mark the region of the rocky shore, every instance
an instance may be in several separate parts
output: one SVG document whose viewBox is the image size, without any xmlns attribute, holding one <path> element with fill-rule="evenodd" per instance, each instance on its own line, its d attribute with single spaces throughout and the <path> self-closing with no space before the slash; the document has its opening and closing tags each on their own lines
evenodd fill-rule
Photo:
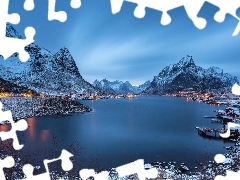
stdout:
<svg viewBox="0 0 240 180">
<path fill-rule="evenodd" d="M 225 158 L 224 162 L 220 163 L 215 162 L 214 160 L 202 163 L 200 163 L 193 169 L 189 170 L 185 164 L 181 162 L 181 165 L 177 165 L 176 162 L 165 162 L 161 163 L 157 162 L 149 164 L 145 164 L 145 169 L 156 168 L 158 171 L 158 176 L 154 180 L 170 179 L 173 180 L 213 180 L 217 177 L 215 176 L 220 176 L 225 179 L 229 180 L 233 178 L 239 179 L 240 177 L 240 139 L 238 139 L 238 141 L 232 146 L 225 147 L 228 151 L 229 152 L 224 154 Z M 128 180 L 130 179 L 139 180 L 137 174 L 135 174 L 128 176 L 119 178 L 115 168 L 112 168 L 109 174 L 109 180 Z M 149 178 L 146 179 L 150 180 Z"/>
<path fill-rule="evenodd" d="M 13 114 L 13 118 L 15 121 L 21 119 L 46 115 L 55 115 L 60 117 L 61 116 L 67 115 L 70 113 L 79 113 L 90 112 L 91 110 L 90 108 L 76 101 L 68 99 L 65 99 L 58 97 L 53 98 L 49 97 L 8 97 L 6 98 L 0 98 L 1 103 L 2 101 L 3 107 L 3 111 L 10 110 L 11 110 L 12 114 Z"/>
</svg>

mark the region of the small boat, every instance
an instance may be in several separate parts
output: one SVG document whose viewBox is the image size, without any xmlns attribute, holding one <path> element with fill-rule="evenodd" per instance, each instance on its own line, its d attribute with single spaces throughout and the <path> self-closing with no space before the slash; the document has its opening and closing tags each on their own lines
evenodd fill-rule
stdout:
<svg viewBox="0 0 240 180">
<path fill-rule="evenodd" d="M 215 129 L 203 127 L 195 127 L 198 131 L 198 133 L 202 133 L 201 134 L 206 136 L 213 137 L 222 138 L 219 133 L 223 134 L 223 133 L 227 132 L 222 129 Z"/>
<path fill-rule="evenodd" d="M 203 127 L 195 127 L 198 131 L 198 133 L 200 133 L 205 136 L 217 138 L 223 138 L 219 135 L 222 134 L 223 134 L 227 132 L 227 129 L 222 128 L 218 129 L 215 129 Z M 235 139 L 238 139 L 240 136 L 240 132 L 239 134 L 238 130 L 230 130 L 230 136 L 227 138 L 232 141 Z M 223 139 L 225 139 L 224 137 Z"/>
</svg>

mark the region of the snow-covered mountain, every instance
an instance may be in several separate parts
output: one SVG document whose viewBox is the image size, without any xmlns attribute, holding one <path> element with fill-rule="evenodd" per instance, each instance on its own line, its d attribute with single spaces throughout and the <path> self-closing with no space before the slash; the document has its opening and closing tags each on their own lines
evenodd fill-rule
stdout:
<svg viewBox="0 0 240 180">
<path fill-rule="evenodd" d="M 0 57 L 0 78 L 14 83 L 20 86 L 24 86 L 41 93 L 57 94 L 61 93 L 65 94 L 74 93 L 96 93 L 99 91 L 89 83 L 83 79 L 79 72 L 74 60 L 67 48 L 62 48 L 55 54 L 53 54 L 49 51 L 45 49 L 40 47 L 34 43 L 32 43 L 24 49 L 30 54 L 30 58 L 27 62 L 23 63 L 18 59 L 17 54 L 15 54 L 6 60 Z M 21 36 L 12 26 L 8 25 L 7 28 L 7 36 L 10 37 L 22 38 Z"/>
<path fill-rule="evenodd" d="M 143 91 L 151 85 L 151 81 L 149 80 L 147 81 L 143 84 L 138 86 L 138 88 L 142 91 Z"/>
<path fill-rule="evenodd" d="M 93 86 L 96 88 L 100 89 L 101 91 L 101 93 L 106 94 L 116 94 L 116 93 L 112 88 L 110 85 L 110 82 L 106 79 L 104 79 L 100 81 L 96 80 L 93 82 Z"/>
<path fill-rule="evenodd" d="M 188 55 L 181 59 L 178 63 L 171 65 L 167 66 L 160 72 L 158 76 L 155 76 L 151 84 L 144 92 L 151 94 L 169 93 L 185 89 L 191 88 L 195 90 L 218 89 L 226 87 L 231 87 L 234 83 L 238 82 L 237 78 L 227 73 L 224 73 L 223 70 L 217 67 L 211 67 L 207 69 L 201 68 L 203 67 L 196 66 L 192 57 Z"/>
<path fill-rule="evenodd" d="M 120 94 L 135 93 L 139 93 L 146 89 L 150 84 L 150 81 L 148 81 L 143 84 L 139 86 L 133 86 L 129 81 L 123 82 L 118 80 L 111 82 L 106 79 L 104 79 L 100 81 L 96 80 L 93 82 L 93 86 L 102 90 L 102 92 L 106 93 L 110 93 L 114 94 L 115 93 Z"/>
</svg>

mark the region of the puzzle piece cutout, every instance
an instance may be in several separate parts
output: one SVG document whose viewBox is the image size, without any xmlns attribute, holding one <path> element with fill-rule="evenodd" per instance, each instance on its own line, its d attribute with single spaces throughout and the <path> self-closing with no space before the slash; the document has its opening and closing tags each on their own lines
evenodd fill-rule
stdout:
<svg viewBox="0 0 240 180">
<path fill-rule="evenodd" d="M 27 11 L 32 11 L 35 7 L 34 0 L 25 0 L 24 5 L 24 9 Z"/>
<path fill-rule="evenodd" d="M 56 12 L 55 10 L 56 0 L 48 0 L 48 20 L 50 21 L 55 20 L 59 20 L 61 22 L 65 22 L 67 19 L 67 13 L 64 11 L 60 11 Z M 72 8 L 80 8 L 81 6 L 81 0 L 71 0 L 70 4 Z"/>
<path fill-rule="evenodd" d="M 226 176 L 218 175 L 216 176 L 214 180 L 239 180 L 240 175 L 240 171 L 236 172 L 231 171 L 227 170 L 226 171 Z"/>
<path fill-rule="evenodd" d="M 220 10 L 216 13 L 214 17 L 215 21 L 219 22 L 223 22 L 225 19 L 226 14 L 229 14 L 236 18 L 239 22 L 233 34 L 233 36 L 235 36 L 239 33 L 240 29 L 240 19 L 236 14 L 237 9 L 240 7 L 240 0 L 232 0 L 228 1 L 224 0 L 199 0 L 195 1 L 191 0 L 125 0 L 126 1 L 137 4 L 137 6 L 134 11 L 134 13 L 135 17 L 139 18 L 143 18 L 145 15 L 145 8 L 148 8 L 163 12 L 162 13 L 162 15 L 160 23 L 163 25 L 167 25 L 171 23 L 171 18 L 167 11 L 169 11 L 182 6 L 184 7 L 188 16 L 192 21 L 196 27 L 200 29 L 204 29 L 207 23 L 207 22 L 204 18 L 198 17 L 198 14 L 202 7 L 205 2 L 208 2 L 220 8 Z M 120 12 L 124 0 L 114 0 L 110 0 L 112 12 L 114 14 Z"/>
<path fill-rule="evenodd" d="M 36 33 L 34 28 L 32 27 L 28 27 L 25 29 L 25 33 L 26 39 L 20 39 L 8 37 L 6 37 L 6 25 L 8 22 L 12 24 L 17 24 L 20 22 L 20 18 L 19 14 L 15 13 L 11 14 L 8 14 L 9 0 L 1 0 L 0 3 L 0 50 L 0 54 L 6 59 L 16 52 L 19 54 L 19 59 L 23 62 L 27 61 L 30 57 L 28 53 L 26 52 L 24 48 L 28 45 L 34 42 L 33 38 L 35 34 Z"/>
<path fill-rule="evenodd" d="M 239 85 L 235 83 L 232 88 L 232 93 L 236 95 L 240 95 L 240 86 Z"/>
<path fill-rule="evenodd" d="M 226 176 L 217 175 L 215 178 L 215 180 L 223 180 L 227 179 L 225 180 L 230 180 L 230 179 L 232 180 L 237 179 L 235 180 L 239 179 L 240 175 L 240 171 L 236 172 L 231 171 L 227 170 L 226 172 Z M 225 163 L 226 161 L 226 157 L 222 154 L 219 154 L 215 155 L 214 159 L 216 163 Z"/>
<path fill-rule="evenodd" d="M 109 172 L 107 171 L 103 171 L 100 173 L 96 174 L 94 169 L 83 169 L 79 171 L 79 173 L 80 177 L 84 180 L 86 180 L 90 177 L 94 177 L 94 180 L 107 180 L 108 178 Z"/>
<path fill-rule="evenodd" d="M 5 59 L 9 58 L 10 56 L 17 52 L 19 54 L 19 58 L 22 62 L 26 62 L 30 57 L 28 53 L 26 52 L 24 48 L 28 45 L 34 42 L 34 37 L 36 33 L 35 29 L 32 27 L 26 27 L 24 32 L 26 37 L 26 39 L 19 39 L 10 37 L 6 37 L 6 25 L 8 22 L 12 24 L 17 24 L 20 22 L 20 18 L 19 14 L 15 13 L 11 14 L 8 14 L 9 2 L 9 0 L 1 0 L 0 3 L 0 18 L 1 16 L 0 23 L 0 53 L 4 58 Z M 54 20 L 58 20 L 61 22 L 65 22 L 67 19 L 67 13 L 64 11 L 60 11 L 56 12 L 55 10 L 56 0 L 48 0 L 48 19 L 49 21 Z M 35 7 L 34 0 L 25 0 L 24 4 L 24 8 L 26 11 L 30 11 L 34 9 Z M 70 2 L 70 6 L 75 9 L 81 7 L 81 0 L 71 0 Z"/>
<path fill-rule="evenodd" d="M 67 13 L 64 11 L 60 11 L 56 12 L 55 9 L 56 4 L 56 0 L 48 0 L 48 20 L 51 21 L 53 20 L 57 20 L 61 22 L 65 22 L 67 19 Z M 27 11 L 32 11 L 35 7 L 34 0 L 25 0 L 24 5 L 24 9 Z M 70 2 L 70 6 L 75 9 L 80 8 L 81 6 L 81 0 L 71 0 Z"/>
<path fill-rule="evenodd" d="M 70 159 L 73 155 L 67 151 L 63 149 L 60 156 L 58 158 L 50 160 L 44 160 L 44 165 L 46 169 L 46 172 L 38 175 L 33 175 L 33 173 L 34 167 L 32 165 L 28 164 L 24 165 L 23 167 L 23 171 L 27 178 L 23 180 L 51 180 L 50 173 L 48 166 L 48 164 L 49 164 L 56 161 L 61 160 L 61 165 L 63 170 L 65 171 L 69 171 L 73 168 L 73 164 Z"/>
<path fill-rule="evenodd" d="M 5 180 L 6 179 L 4 173 L 3 168 L 10 168 L 14 166 L 15 162 L 13 158 L 14 157 L 9 156 L 8 157 L 4 158 L 6 159 L 0 160 L 0 178 L 1 180 Z"/>
<path fill-rule="evenodd" d="M 143 18 L 145 15 L 145 8 L 149 8 L 160 11 L 162 12 L 162 16 L 160 22 L 163 25 L 167 25 L 171 23 L 171 18 L 167 11 L 169 11 L 179 7 L 184 6 L 184 7 L 188 13 L 188 17 L 193 21 L 194 25 L 200 29 L 202 29 L 206 26 L 206 22 L 207 21 L 202 18 L 196 17 L 199 12 L 201 8 L 204 3 L 204 0 L 193 1 L 189 0 L 161 0 L 126 0 L 126 1 L 137 4 L 137 6 L 134 11 L 134 13 L 135 17 L 139 18 Z M 121 9 L 124 0 L 111 0 L 112 13 L 114 14 L 118 13 Z"/>
<path fill-rule="evenodd" d="M 131 175 L 136 173 L 138 176 L 139 180 L 145 180 L 147 178 L 153 178 L 151 179 L 157 178 L 158 174 L 158 170 L 156 168 L 152 168 L 147 170 L 145 170 L 144 165 L 144 161 L 143 159 L 139 159 L 139 160 L 133 162 L 116 168 L 116 170 L 118 173 L 119 177 L 122 177 Z"/>
<path fill-rule="evenodd" d="M 152 168 L 148 170 L 145 170 L 144 166 L 144 162 L 143 158 L 138 160 L 116 168 L 116 170 L 120 178 L 121 177 L 129 176 L 137 173 L 139 180 L 144 180 L 147 178 L 157 178 L 158 172 L 156 168 Z M 81 170 L 80 170 L 79 174 L 81 178 L 81 179 L 86 180 L 90 177 L 94 177 L 94 180 L 97 180 L 108 179 L 109 172 L 107 171 L 103 171 L 97 174 L 95 173 L 94 169 L 83 169 Z"/>
<path fill-rule="evenodd" d="M 230 135 L 230 130 L 231 128 L 240 127 L 240 124 L 233 123 L 231 122 L 226 123 L 228 124 L 228 127 L 226 132 L 224 133 L 219 133 L 222 138 L 228 138 Z"/>
<path fill-rule="evenodd" d="M 14 122 L 13 120 L 11 111 L 7 111 L 3 112 L 2 109 L 2 104 L 0 101 L 0 122 L 7 120 L 11 123 L 11 130 L 7 132 L 0 132 L 0 136 L 2 140 L 11 139 L 13 139 L 13 147 L 15 150 L 19 150 L 23 148 L 24 145 L 20 145 L 18 139 L 16 132 L 17 131 L 23 131 L 27 129 L 28 128 L 28 124 L 27 123 L 24 119 L 20 120 L 15 123 Z"/>
<path fill-rule="evenodd" d="M 48 0 L 48 21 L 57 20 L 61 22 L 65 22 L 67 19 L 67 13 L 64 11 L 55 11 L 56 1 L 58 0 Z M 34 0 L 25 0 L 24 5 L 24 9 L 28 11 L 29 11 L 33 10 L 35 6 L 34 4 Z M 80 8 L 81 6 L 81 0 L 70 0 L 70 6 L 74 9 Z"/>
</svg>

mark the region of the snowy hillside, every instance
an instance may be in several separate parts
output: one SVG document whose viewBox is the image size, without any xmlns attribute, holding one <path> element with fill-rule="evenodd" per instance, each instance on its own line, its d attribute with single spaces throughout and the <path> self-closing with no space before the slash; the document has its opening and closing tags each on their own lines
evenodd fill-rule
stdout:
<svg viewBox="0 0 240 180">
<path fill-rule="evenodd" d="M 181 90 L 191 88 L 195 90 L 218 89 L 226 87 L 230 87 L 236 82 L 238 82 L 237 78 L 232 76 L 228 73 L 224 73 L 222 69 L 215 67 L 211 67 L 207 69 L 200 67 L 195 65 L 194 61 L 191 56 L 186 56 L 180 60 L 177 64 L 167 66 L 160 72 L 158 76 L 155 76 L 149 87 L 145 91 L 146 93 L 153 94 L 158 94 L 172 92 Z"/>
<path fill-rule="evenodd" d="M 16 93 L 14 94 L 29 93 L 34 94 L 35 92 L 27 88 L 19 86 L 15 84 L 5 80 L 1 78 L 0 79 L 0 93 Z"/>
<path fill-rule="evenodd" d="M 25 48 L 30 55 L 30 59 L 26 63 L 22 63 L 18 58 L 16 54 L 4 61 L 4 59 L 0 57 L 0 78 L 7 80 L 21 86 L 27 87 L 40 93 L 57 94 L 61 93 L 65 94 L 74 93 L 97 93 L 98 91 L 91 84 L 84 80 L 79 72 L 74 60 L 67 48 L 63 48 L 59 50 L 56 54 L 53 54 L 49 51 L 45 49 L 40 47 L 34 43 L 33 43 Z M 7 28 L 7 36 L 11 37 L 15 37 L 22 38 L 19 34 L 13 27 L 8 25 Z"/>
</svg>

